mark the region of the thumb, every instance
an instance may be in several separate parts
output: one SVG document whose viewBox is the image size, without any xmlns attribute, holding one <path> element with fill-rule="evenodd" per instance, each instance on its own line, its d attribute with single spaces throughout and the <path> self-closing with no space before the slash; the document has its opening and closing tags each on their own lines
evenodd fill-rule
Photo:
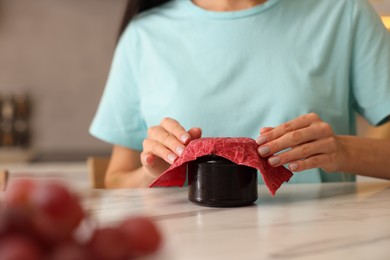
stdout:
<svg viewBox="0 0 390 260">
<path fill-rule="evenodd" d="M 162 173 L 169 168 L 170 165 L 160 158 L 154 155 L 155 154 L 146 153 L 142 153 L 141 156 L 141 161 L 144 168 L 155 178 L 157 178 Z"/>
<path fill-rule="evenodd" d="M 201 137 L 202 133 L 202 132 L 201 128 L 195 127 L 193 128 L 191 128 L 188 132 L 191 136 L 192 141 L 193 139 L 197 139 Z"/>
</svg>

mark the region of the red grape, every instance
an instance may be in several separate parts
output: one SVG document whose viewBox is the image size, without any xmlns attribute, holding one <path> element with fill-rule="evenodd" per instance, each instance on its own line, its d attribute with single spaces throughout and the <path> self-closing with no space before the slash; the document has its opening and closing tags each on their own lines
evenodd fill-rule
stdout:
<svg viewBox="0 0 390 260">
<path fill-rule="evenodd" d="M 1 260 L 38 260 L 42 259 L 41 253 L 36 244 L 29 239 L 21 235 L 13 235 L 2 239 L 0 245 L 0 256 Z"/>
<path fill-rule="evenodd" d="M 125 241 L 124 236 L 119 230 L 115 228 L 105 227 L 106 228 L 97 229 L 88 245 L 88 247 L 94 259 L 98 260 L 123 260 L 127 259 L 128 253 L 127 255 L 128 250 L 127 250 Z"/>
<path fill-rule="evenodd" d="M 37 182 L 27 179 L 17 179 L 10 184 L 5 197 L 6 207 L 0 210 L 0 260 L 34 260 L 38 259 L 59 260 L 125 260 L 129 258 L 145 255 L 156 251 L 161 243 L 161 236 L 155 224 L 145 217 L 132 217 L 125 220 L 118 227 L 106 227 L 95 230 L 89 240 L 82 244 L 77 244 L 77 234 L 76 229 L 84 218 L 85 214 L 77 197 L 61 184 L 53 182 Z M 82 228 L 77 230 L 82 232 Z"/>
<path fill-rule="evenodd" d="M 21 179 L 16 179 L 10 182 L 8 185 L 5 195 L 5 202 L 6 206 L 15 208 L 16 207 L 25 209 L 29 209 L 31 205 L 30 204 L 30 195 L 36 187 L 36 183 L 34 182 L 30 179 L 23 178 Z"/>
<path fill-rule="evenodd" d="M 50 254 L 49 260 L 87 260 L 91 259 L 85 247 L 83 247 L 73 242 L 69 242 L 67 243 L 61 244 L 56 247 L 51 255 Z"/>
<path fill-rule="evenodd" d="M 34 230 L 34 226 L 29 215 L 28 215 L 23 211 L 18 208 L 10 208 L 5 210 L 1 211 L 0 218 L 0 239 L 5 236 L 16 233 L 30 233 Z"/>
<path fill-rule="evenodd" d="M 0 213 L 0 240 L 5 237 L 15 234 L 21 234 L 40 242 L 44 246 L 45 244 L 42 238 L 36 228 L 32 220 L 31 215 L 28 214 L 23 210 L 19 208 L 8 208 Z"/>
<path fill-rule="evenodd" d="M 72 194 L 63 186 L 57 183 L 42 183 L 31 195 L 32 204 L 36 207 L 35 218 L 35 223 L 40 232 L 46 237 L 55 241 L 61 241 L 70 238 L 75 229 L 82 220 L 84 216 L 84 212 L 77 198 Z"/>
<path fill-rule="evenodd" d="M 155 224 L 148 219 L 144 217 L 132 217 L 123 221 L 119 227 L 125 237 L 125 239 L 129 252 L 132 256 L 136 256 L 148 254 L 155 252 L 158 248 L 161 242 L 161 235 L 158 229 Z"/>
</svg>

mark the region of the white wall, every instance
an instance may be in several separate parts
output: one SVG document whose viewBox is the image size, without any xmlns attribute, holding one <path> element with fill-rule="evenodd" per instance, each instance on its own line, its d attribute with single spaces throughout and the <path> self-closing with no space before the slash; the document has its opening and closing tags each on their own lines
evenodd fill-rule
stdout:
<svg viewBox="0 0 390 260">
<path fill-rule="evenodd" d="M 125 0 L 0 0 L 0 92 L 9 91 L 27 91 L 31 94 L 33 101 L 33 146 L 42 156 L 60 154 L 68 154 L 79 155 L 91 153 L 103 153 L 109 151 L 109 146 L 90 137 L 87 130 L 95 111 L 105 83 L 114 48 L 119 25 L 124 10 Z"/>
</svg>

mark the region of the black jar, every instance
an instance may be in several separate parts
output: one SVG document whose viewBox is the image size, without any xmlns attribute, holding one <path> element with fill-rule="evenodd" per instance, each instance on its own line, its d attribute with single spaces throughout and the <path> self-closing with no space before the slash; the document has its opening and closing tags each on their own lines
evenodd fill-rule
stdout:
<svg viewBox="0 0 390 260">
<path fill-rule="evenodd" d="M 257 169 L 243 165 L 239 165 L 222 157 L 211 155 L 201 157 L 194 161 L 189 162 L 187 166 L 188 186 L 189 184 L 188 196 L 189 200 L 195 203 L 203 206 L 220 207 L 234 207 L 245 206 L 253 204 L 258 199 L 257 184 Z"/>
</svg>

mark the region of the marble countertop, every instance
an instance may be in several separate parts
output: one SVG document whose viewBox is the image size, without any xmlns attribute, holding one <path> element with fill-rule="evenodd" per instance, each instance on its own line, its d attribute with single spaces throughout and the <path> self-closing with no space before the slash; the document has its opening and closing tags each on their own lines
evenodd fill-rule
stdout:
<svg viewBox="0 0 390 260">
<path fill-rule="evenodd" d="M 193 259 L 390 259 L 390 181 L 323 184 L 293 184 L 283 185 L 274 198 L 269 193 L 265 186 L 259 185 L 259 198 L 254 205 L 240 208 L 212 208 L 199 206 L 187 201 L 187 188 L 164 188 L 117 190 L 91 190 L 89 186 L 86 169 L 65 166 L 48 168 L 41 167 L 39 171 L 31 167 L 29 171 L 24 171 L 20 168 L 11 169 L 11 178 L 22 176 L 34 176 L 38 178 L 47 178 L 60 179 L 72 187 L 82 198 L 85 207 L 99 225 L 110 225 L 118 222 L 128 215 L 146 215 L 151 217 L 161 229 L 164 236 L 164 244 L 157 254 L 147 258 L 160 260 Z"/>
</svg>

